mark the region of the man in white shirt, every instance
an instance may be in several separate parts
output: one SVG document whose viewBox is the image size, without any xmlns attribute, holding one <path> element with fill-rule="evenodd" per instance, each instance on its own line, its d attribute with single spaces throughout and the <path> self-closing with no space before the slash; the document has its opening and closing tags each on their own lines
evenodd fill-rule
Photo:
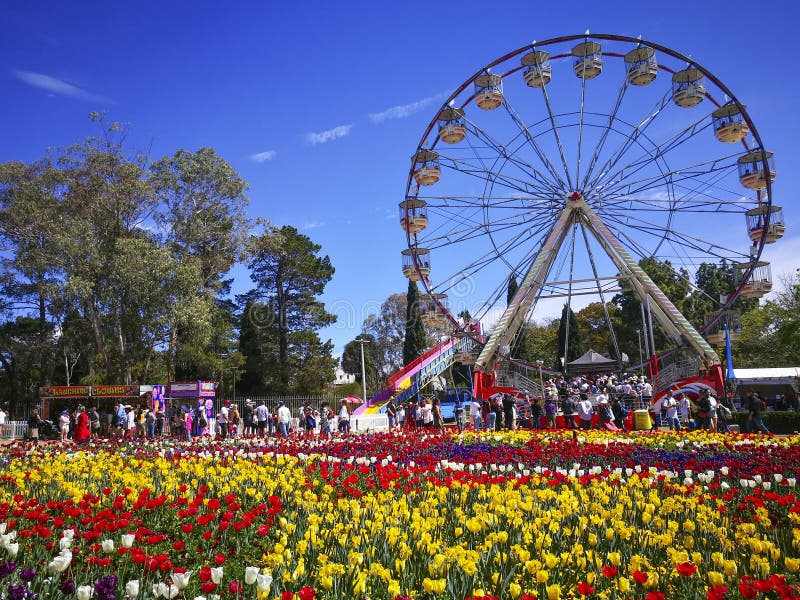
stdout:
<svg viewBox="0 0 800 600">
<path fill-rule="evenodd" d="M 284 401 L 280 401 L 277 413 L 278 421 L 279 433 L 285 437 L 289 437 L 289 428 L 291 420 L 291 410 L 286 406 Z"/>
<path fill-rule="evenodd" d="M 593 407 L 592 403 L 588 398 L 588 394 L 584 393 L 581 393 L 580 398 L 581 398 L 577 405 L 580 422 L 580 427 L 583 429 L 590 429 L 593 413 Z M 601 395 L 602 399 L 606 397 Z"/>
<path fill-rule="evenodd" d="M 219 426 L 219 432 L 221 439 L 225 440 L 228 436 L 229 430 L 229 410 L 228 405 L 229 401 L 225 400 L 217 416 L 217 423 Z"/>
<path fill-rule="evenodd" d="M 7 414 L 6 413 L 3 409 L 4 408 L 0 407 L 0 425 L 2 425 L 6 423 Z"/>
<path fill-rule="evenodd" d="M 258 405 L 253 412 L 255 425 L 259 436 L 263 436 L 266 429 L 269 416 L 269 412 L 265 405 L 263 400 L 260 400 Z"/>
<path fill-rule="evenodd" d="M 678 401 L 672 396 L 667 396 L 662 402 L 662 408 L 666 409 L 667 417 L 667 421 L 671 429 L 677 431 L 681 429 L 680 421 L 678 417 L 679 411 Z"/>
<path fill-rule="evenodd" d="M 472 419 L 474 430 L 483 430 L 483 425 L 482 408 L 481 403 L 478 398 L 474 398 L 470 404 L 470 415 Z"/>
</svg>

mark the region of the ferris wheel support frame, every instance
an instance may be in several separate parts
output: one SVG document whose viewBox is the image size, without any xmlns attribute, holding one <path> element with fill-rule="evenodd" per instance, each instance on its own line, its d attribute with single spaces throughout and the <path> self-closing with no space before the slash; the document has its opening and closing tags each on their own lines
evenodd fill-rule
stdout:
<svg viewBox="0 0 800 600">
<path fill-rule="evenodd" d="M 720 364 L 719 356 L 634 260 L 619 241 L 605 225 L 600 217 L 590 208 L 581 194 L 574 192 L 567 196 L 565 205 L 542 247 L 476 360 L 475 368 L 484 373 L 492 373 L 498 358 L 498 350 L 510 344 L 510 340 L 517 334 L 527 314 L 535 307 L 539 291 L 546 279 L 571 224 L 577 221 L 584 223 L 615 265 L 628 279 L 641 301 L 651 298 L 654 303 L 651 308 L 658 322 L 679 345 L 686 343 L 699 355 L 707 368 Z"/>
</svg>

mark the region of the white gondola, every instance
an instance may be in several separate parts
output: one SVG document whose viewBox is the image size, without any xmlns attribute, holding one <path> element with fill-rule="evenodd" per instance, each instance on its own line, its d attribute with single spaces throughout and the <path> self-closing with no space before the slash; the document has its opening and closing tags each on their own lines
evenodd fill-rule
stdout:
<svg viewBox="0 0 800 600">
<path fill-rule="evenodd" d="M 773 153 L 768 151 L 754 150 L 742 156 L 737 160 L 740 183 L 746 188 L 756 190 L 760 190 L 766 187 L 766 180 L 767 176 L 764 167 L 764 153 L 766 156 L 766 160 L 769 171 L 770 183 L 774 182 L 776 175 Z"/>
<path fill-rule="evenodd" d="M 648 84 L 655 80 L 658 73 L 658 63 L 653 49 L 647 46 L 641 46 L 625 54 L 624 58 L 626 65 L 627 79 L 632 85 L 643 86 Z"/>
<path fill-rule="evenodd" d="M 417 233 L 425 229 L 428 224 L 428 219 L 427 204 L 424 200 L 413 197 L 407 197 L 405 200 L 399 203 L 400 224 L 404 231 L 413 234 Z"/>
<path fill-rule="evenodd" d="M 549 53 L 544 51 L 533 51 L 521 57 L 521 64 L 527 68 L 523 72 L 523 77 L 526 84 L 530 87 L 541 88 L 551 81 L 552 71 L 549 59 Z"/>
<path fill-rule="evenodd" d="M 429 327 L 445 327 L 450 322 L 441 309 L 447 310 L 447 295 L 439 293 L 425 295 L 421 297 L 419 308 L 420 317 L 423 323 Z"/>
<path fill-rule="evenodd" d="M 766 236 L 765 243 L 773 243 L 785 235 L 785 223 L 782 211 L 782 207 L 774 205 L 770 206 L 769 211 L 769 221 L 765 228 L 766 217 L 768 210 L 766 205 L 762 205 L 746 212 L 748 234 L 753 243 L 757 243 L 761 241 L 762 236 Z"/>
<path fill-rule="evenodd" d="M 752 268 L 752 272 L 743 285 L 741 292 L 741 296 L 752 298 L 759 298 L 769 293 L 772 289 L 773 285 L 771 273 L 770 263 L 765 261 L 751 261 L 747 262 L 734 264 L 737 285 L 743 281 L 745 276 Z"/>
<path fill-rule="evenodd" d="M 725 345 L 725 330 L 726 326 L 732 344 L 741 338 L 741 321 L 739 313 L 735 311 L 726 311 L 717 319 L 716 313 L 706 315 L 705 320 L 707 324 L 716 318 L 715 323 L 706 329 L 705 334 L 707 341 L 711 344 L 719 347 Z"/>
<path fill-rule="evenodd" d="M 438 121 L 438 136 L 441 141 L 450 144 L 455 144 L 463 140 L 466 136 L 466 127 L 464 123 L 464 111 L 459 108 L 448 107 L 442 110 L 437 117 Z"/>
<path fill-rule="evenodd" d="M 487 73 L 476 77 L 474 84 L 475 90 L 475 100 L 478 107 L 484 110 L 493 110 L 501 106 L 503 101 L 502 78 L 498 75 Z"/>
<path fill-rule="evenodd" d="M 683 107 L 692 107 L 697 105 L 702 102 L 706 95 L 705 77 L 699 69 L 691 67 L 681 71 L 675 72 L 672 77 L 673 91 L 672 98 L 676 105 Z"/>
<path fill-rule="evenodd" d="M 410 280 L 415 281 L 419 281 L 421 277 L 427 279 L 430 273 L 430 251 L 426 248 L 419 248 L 415 247 L 402 250 L 402 268 L 404 276 Z"/>
<path fill-rule="evenodd" d="M 433 185 L 439 181 L 441 174 L 438 158 L 438 153 L 432 150 L 421 149 L 411 158 L 414 164 L 413 171 L 414 180 L 420 185 L 427 186 Z"/>
<path fill-rule="evenodd" d="M 586 80 L 594 78 L 602 72 L 603 62 L 601 51 L 601 45 L 596 42 L 585 42 L 575 46 L 572 50 L 572 54 L 574 58 L 573 67 L 574 72 L 578 77 Z"/>
<path fill-rule="evenodd" d="M 729 103 L 718 108 L 712 112 L 712 124 L 716 138 L 721 142 L 730 143 L 740 142 L 746 137 L 749 132 L 749 126 L 745 120 L 739 107 L 733 103 Z"/>
</svg>

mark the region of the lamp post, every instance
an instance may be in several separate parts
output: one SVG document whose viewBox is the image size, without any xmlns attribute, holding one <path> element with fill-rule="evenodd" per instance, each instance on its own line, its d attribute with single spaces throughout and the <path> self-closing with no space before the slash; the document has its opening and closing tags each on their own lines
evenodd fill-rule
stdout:
<svg viewBox="0 0 800 600">
<path fill-rule="evenodd" d="M 360 345 L 361 355 L 362 386 L 362 400 L 366 403 L 366 386 L 365 367 L 364 348 L 364 344 L 369 343 L 369 340 L 361 337 L 356 338 L 356 340 Z"/>
<path fill-rule="evenodd" d="M 540 389 L 540 393 L 542 397 L 544 396 L 544 392 L 543 379 L 542 370 L 543 360 L 536 360 L 537 364 L 539 368 Z"/>
</svg>

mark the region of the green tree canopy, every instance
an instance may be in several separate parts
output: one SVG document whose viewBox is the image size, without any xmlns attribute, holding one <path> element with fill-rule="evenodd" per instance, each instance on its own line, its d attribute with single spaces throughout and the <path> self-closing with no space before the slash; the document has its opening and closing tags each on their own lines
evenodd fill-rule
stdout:
<svg viewBox="0 0 800 600">
<path fill-rule="evenodd" d="M 267 328 L 278 344 L 271 355 L 262 357 L 264 366 L 271 365 L 277 369 L 277 381 L 266 391 L 273 393 L 320 391 L 332 380 L 336 362 L 332 355 L 333 343 L 320 341 L 317 330 L 335 322 L 336 316 L 327 312 L 323 303 L 319 298 L 335 272 L 328 256 L 319 256 L 320 246 L 291 226 L 278 227 L 268 226 L 261 235 L 254 237 L 250 243 L 250 256 L 248 263 L 256 287 L 251 296 L 263 304 L 268 310 L 258 326 Z"/>
</svg>

